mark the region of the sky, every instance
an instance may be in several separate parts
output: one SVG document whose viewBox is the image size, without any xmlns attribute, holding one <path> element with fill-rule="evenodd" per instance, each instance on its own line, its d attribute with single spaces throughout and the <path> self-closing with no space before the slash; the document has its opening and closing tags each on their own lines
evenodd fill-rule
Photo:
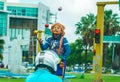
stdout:
<svg viewBox="0 0 120 82">
<path fill-rule="evenodd" d="M 40 2 L 49 7 L 50 7 L 50 11 L 54 12 L 52 13 L 57 13 L 57 22 L 58 22 L 64 25 L 65 27 L 65 36 L 68 40 L 71 43 L 75 41 L 78 37 L 78 36 L 74 34 L 76 33 L 74 33 L 76 29 L 75 24 L 80 21 L 80 18 L 87 15 L 87 14 L 92 13 L 96 16 L 97 14 L 97 7 L 96 3 L 98 2 L 111 1 L 119 1 L 117 0 L 7 0 L 7 2 L 23 3 L 38 4 L 38 2 Z M 119 6 L 120 5 L 107 5 L 106 7 L 105 5 L 105 10 L 107 10 L 112 9 L 114 13 L 120 13 Z M 62 11 L 58 11 L 59 6 L 60 7 L 62 7 Z"/>
</svg>

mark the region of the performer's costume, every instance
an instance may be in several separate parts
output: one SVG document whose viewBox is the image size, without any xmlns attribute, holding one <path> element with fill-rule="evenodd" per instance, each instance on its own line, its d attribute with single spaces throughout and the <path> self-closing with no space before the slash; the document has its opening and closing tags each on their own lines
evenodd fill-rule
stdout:
<svg viewBox="0 0 120 82">
<path fill-rule="evenodd" d="M 52 74 L 47 70 L 38 69 L 38 70 L 35 71 L 35 72 L 28 76 L 25 82 L 62 82 L 62 80 L 57 76 Z"/>
<path fill-rule="evenodd" d="M 63 63 L 64 65 L 63 64 L 64 68 L 61 68 L 59 63 L 57 66 L 57 68 L 56 75 L 61 76 L 65 77 L 64 76 L 66 67 L 66 59 L 70 53 L 71 52 L 69 44 L 66 38 L 64 37 L 63 36 L 63 32 L 59 34 L 53 34 L 55 33 L 51 30 L 53 35 L 51 36 L 53 37 L 48 38 L 45 43 L 46 44 L 40 44 L 42 50 L 46 50 L 47 49 L 55 51 L 59 56 L 60 57 L 62 62 L 65 62 Z M 59 28 L 63 28 L 63 26 L 61 24 L 57 23 L 54 25 L 53 26 L 51 29 L 53 28 L 57 28 L 54 26 L 58 26 L 58 28 L 61 27 Z"/>
</svg>

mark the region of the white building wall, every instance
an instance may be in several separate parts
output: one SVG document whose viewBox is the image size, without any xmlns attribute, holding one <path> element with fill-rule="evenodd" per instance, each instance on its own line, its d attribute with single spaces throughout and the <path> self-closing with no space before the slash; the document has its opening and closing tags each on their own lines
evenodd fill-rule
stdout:
<svg viewBox="0 0 120 82">
<path fill-rule="evenodd" d="M 49 8 L 41 3 L 39 3 L 38 8 L 38 28 L 36 29 L 41 30 L 43 30 L 44 32 L 45 28 L 45 24 L 49 21 L 47 20 L 48 18 L 48 14 Z"/>
<path fill-rule="evenodd" d="M 45 24 L 49 22 L 49 18 L 48 17 L 49 17 L 49 7 L 48 7 L 41 3 L 38 4 L 38 24 L 37 25 L 38 25 L 37 30 L 42 30 L 42 31 L 45 31 Z M 43 32 L 41 38 L 44 40 L 45 40 L 45 36 L 44 36 L 44 33 Z M 37 42 L 37 45 L 39 45 L 39 43 Z M 36 48 L 38 48 L 36 47 Z M 36 49 L 38 51 L 38 50 Z"/>
</svg>

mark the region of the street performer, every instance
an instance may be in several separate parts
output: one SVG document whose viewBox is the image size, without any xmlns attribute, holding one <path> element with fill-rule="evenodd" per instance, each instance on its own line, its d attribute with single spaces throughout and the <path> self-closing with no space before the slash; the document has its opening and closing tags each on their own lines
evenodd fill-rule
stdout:
<svg viewBox="0 0 120 82">
<path fill-rule="evenodd" d="M 62 24 L 58 23 L 56 23 L 51 26 L 52 37 L 49 37 L 43 45 L 43 40 L 42 39 L 38 39 L 38 40 L 40 44 L 41 50 L 46 50 L 47 49 L 55 51 L 59 56 L 59 57 L 61 61 L 57 66 L 56 76 L 57 75 L 63 78 L 64 78 L 66 67 L 66 59 L 69 55 L 71 51 L 70 48 L 68 41 L 64 36 L 65 34 L 64 30 L 65 28 Z"/>
</svg>

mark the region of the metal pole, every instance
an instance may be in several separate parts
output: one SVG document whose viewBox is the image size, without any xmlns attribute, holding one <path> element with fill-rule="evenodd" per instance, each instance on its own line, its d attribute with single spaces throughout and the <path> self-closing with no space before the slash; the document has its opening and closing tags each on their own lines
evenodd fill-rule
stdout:
<svg viewBox="0 0 120 82">
<path fill-rule="evenodd" d="M 112 63 L 114 63 L 114 43 L 112 43 L 112 47 L 113 51 L 112 56 Z"/>
<path fill-rule="evenodd" d="M 97 28 L 100 29 L 100 42 L 98 45 L 97 43 L 95 47 L 96 49 L 95 62 L 96 62 L 95 65 L 95 73 L 94 82 L 103 82 L 102 79 L 102 64 L 103 52 L 102 54 L 103 50 L 103 36 L 104 28 L 103 30 L 104 24 L 104 6 L 106 5 L 101 4 L 103 5 L 99 4 L 101 5 L 97 4 L 98 10 L 97 14 L 98 12 L 97 18 Z"/>
<path fill-rule="evenodd" d="M 103 36 L 104 32 L 104 6 L 107 4 L 118 4 L 118 1 L 114 1 L 112 2 L 97 2 L 97 9 L 98 7 L 97 16 L 97 28 L 100 29 L 100 43 L 99 44 L 95 44 L 95 46 L 94 46 L 96 49 L 96 54 L 94 58 L 95 66 L 95 72 L 94 81 L 92 82 L 103 82 L 102 77 L 102 66 L 103 52 L 103 38 L 104 34 Z"/>
</svg>

